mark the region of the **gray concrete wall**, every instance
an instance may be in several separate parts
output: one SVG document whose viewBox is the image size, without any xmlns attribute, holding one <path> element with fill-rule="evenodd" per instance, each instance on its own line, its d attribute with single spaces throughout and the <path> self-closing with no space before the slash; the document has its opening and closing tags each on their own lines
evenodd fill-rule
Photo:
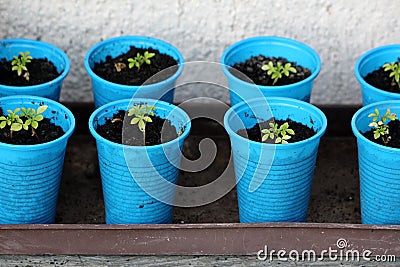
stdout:
<svg viewBox="0 0 400 267">
<path fill-rule="evenodd" d="M 21 37 L 39 39 L 57 45 L 67 53 L 71 61 L 71 71 L 65 82 L 62 93 L 62 101 L 92 101 L 90 82 L 83 66 L 83 58 L 89 48 L 101 40 L 121 35 L 147 35 L 162 39 L 175 45 L 183 54 L 186 62 L 200 60 L 219 62 L 219 58 L 226 47 L 241 39 L 258 35 L 277 35 L 296 39 L 306 43 L 312 47 L 319 53 L 323 64 L 321 72 L 316 80 L 312 98 L 312 103 L 325 104 L 342 103 L 361 104 L 359 89 L 353 74 L 353 68 L 356 58 L 361 54 L 372 48 L 382 45 L 400 42 L 400 9 L 398 1 L 390 0 L 366 0 L 360 1 L 338 0 L 312 0 L 286 1 L 256 0 L 252 1 L 234 0 L 230 1 L 218 0 L 186 1 L 181 0 L 147 1 L 133 0 L 129 1 L 83 0 L 60 1 L 56 0 L 0 0 L 0 38 L 8 38 Z M 198 92 L 194 89 L 178 91 L 176 97 L 180 100 L 197 96 Z M 224 101 L 228 100 L 227 91 L 213 90 L 206 93 L 210 96 Z"/>
</svg>

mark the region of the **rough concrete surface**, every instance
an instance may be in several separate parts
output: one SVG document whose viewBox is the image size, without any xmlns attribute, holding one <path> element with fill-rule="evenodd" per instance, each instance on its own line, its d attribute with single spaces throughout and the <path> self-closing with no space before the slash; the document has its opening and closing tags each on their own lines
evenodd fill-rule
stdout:
<svg viewBox="0 0 400 267">
<path fill-rule="evenodd" d="M 62 101 L 92 101 L 90 81 L 83 67 L 83 58 L 89 48 L 101 40 L 122 35 L 147 35 L 162 39 L 176 46 L 183 54 L 186 62 L 202 60 L 218 62 L 224 49 L 231 44 L 244 38 L 260 35 L 277 35 L 291 38 L 304 42 L 312 47 L 319 53 L 323 64 L 321 72 L 316 80 L 312 98 L 313 103 L 323 104 L 334 103 L 357 104 L 361 103 L 359 88 L 353 74 L 353 67 L 357 57 L 368 50 L 386 44 L 399 43 L 400 33 L 397 29 L 400 25 L 398 13 L 399 9 L 397 1 L 387 0 L 376 1 L 372 0 L 358 1 L 336 0 L 263 1 L 217 0 L 191 1 L 174 0 L 158 1 L 137 1 L 76 0 L 66 1 L 33 0 L 29 1 L 15 0 L 0 0 L 0 39 L 20 37 L 44 40 L 58 46 L 67 53 L 71 61 L 71 71 L 65 82 L 62 92 Z M 205 95 L 228 102 L 227 90 L 203 91 L 192 88 L 179 91 L 176 97 L 179 101 Z M 190 73 L 195 77 L 197 73 Z"/>
</svg>

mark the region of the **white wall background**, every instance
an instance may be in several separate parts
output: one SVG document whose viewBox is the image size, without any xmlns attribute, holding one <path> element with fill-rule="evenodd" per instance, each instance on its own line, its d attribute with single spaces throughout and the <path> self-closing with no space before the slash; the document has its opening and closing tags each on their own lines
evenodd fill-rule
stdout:
<svg viewBox="0 0 400 267">
<path fill-rule="evenodd" d="M 353 66 L 358 56 L 370 49 L 385 44 L 400 43 L 400 6 L 398 0 L 363 0 L 359 1 L 341 0 L 298 0 L 286 1 L 256 0 L 252 1 L 238 0 L 209 0 L 195 1 L 173 0 L 156 1 L 132 0 L 115 1 L 97 0 L 73 0 L 67 1 L 51 0 L 0 0 L 0 38 L 26 38 L 39 39 L 56 45 L 66 52 L 71 62 L 71 69 L 62 89 L 62 101 L 92 101 L 90 82 L 83 66 L 83 58 L 90 47 L 101 40 L 122 35 L 147 35 L 162 39 L 175 45 L 183 54 L 186 62 L 200 60 L 219 62 L 220 57 L 224 49 L 231 44 L 241 39 L 259 35 L 277 35 L 292 38 L 304 42 L 312 47 L 319 53 L 323 65 L 320 73 L 315 82 L 311 102 L 321 104 L 361 104 L 359 88 L 353 75 Z M 177 91 L 176 99 L 181 100 L 199 95 L 197 90 Z M 224 101 L 228 100 L 227 91 L 213 90 L 207 92 L 211 96 Z"/>
</svg>

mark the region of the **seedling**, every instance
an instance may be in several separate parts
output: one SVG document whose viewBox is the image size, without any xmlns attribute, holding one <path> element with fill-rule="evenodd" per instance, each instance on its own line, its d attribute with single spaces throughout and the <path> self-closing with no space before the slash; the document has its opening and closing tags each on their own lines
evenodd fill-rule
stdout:
<svg viewBox="0 0 400 267">
<path fill-rule="evenodd" d="M 383 65 L 384 71 L 390 71 L 389 76 L 389 77 L 393 77 L 393 84 L 397 84 L 400 89 L 400 63 L 392 62 L 391 64 L 387 63 Z"/>
<path fill-rule="evenodd" d="M 154 57 L 155 55 L 155 53 L 150 53 L 147 51 L 146 50 L 142 56 L 140 53 L 137 53 L 136 57 L 134 58 L 129 58 L 128 60 L 129 64 L 128 67 L 130 68 L 137 67 L 138 72 L 143 63 L 145 63 L 149 65 L 151 64 L 150 58 Z"/>
<path fill-rule="evenodd" d="M 12 71 L 17 71 L 18 76 L 21 76 L 23 71 L 25 71 L 23 76 L 28 82 L 29 80 L 29 73 L 26 64 L 31 62 L 32 57 L 29 54 L 31 53 L 27 51 L 25 53 L 21 52 L 20 52 L 19 56 L 15 56 L 12 58 L 14 58 L 11 63 L 12 67 Z"/>
<path fill-rule="evenodd" d="M 32 136 L 36 136 L 35 128 L 36 130 L 39 126 L 39 122 L 43 120 L 44 117 L 43 117 L 42 113 L 46 110 L 48 106 L 44 105 L 45 106 L 41 106 L 36 110 L 32 108 L 21 108 L 22 114 L 20 115 L 26 118 L 26 119 L 23 125 L 22 126 L 24 130 L 28 130 L 30 125 L 31 126 Z"/>
<path fill-rule="evenodd" d="M 12 133 L 18 131 L 22 130 L 27 130 L 31 129 L 32 133 L 32 136 L 37 136 L 35 130 L 39 127 L 39 122 L 43 120 L 43 116 L 42 113 L 46 110 L 48 106 L 44 105 L 45 106 L 41 106 L 36 110 L 32 108 L 17 108 L 13 111 L 11 110 L 7 110 L 8 114 L 7 117 L 1 116 L 0 119 L 0 129 L 6 128 L 6 126 L 10 127 L 10 137 L 12 140 Z M 25 118 L 23 119 L 20 118 Z"/>
<path fill-rule="evenodd" d="M 157 108 L 154 106 L 149 106 L 148 104 L 144 105 L 139 104 L 137 105 L 136 105 L 128 111 L 128 116 L 134 116 L 131 121 L 130 124 L 134 125 L 137 124 L 139 129 L 143 134 L 143 137 L 145 141 L 145 131 L 146 123 L 148 122 L 152 122 L 151 116 L 155 116 L 153 111 Z"/>
<path fill-rule="evenodd" d="M 369 127 L 374 128 L 374 139 L 376 139 L 381 138 L 386 145 L 390 140 L 391 138 L 389 135 L 389 126 L 385 123 L 388 121 L 393 121 L 398 119 L 396 114 L 395 113 L 391 113 L 390 109 L 388 108 L 386 112 L 383 116 L 379 117 L 380 114 L 378 109 L 374 109 L 374 113 L 369 114 L 368 117 L 372 117 L 372 121 L 369 125 Z"/>
<path fill-rule="evenodd" d="M 289 135 L 295 135 L 295 133 L 291 128 L 290 130 L 288 122 L 286 122 L 280 126 L 276 123 L 269 122 L 269 129 L 262 129 L 261 131 L 263 135 L 262 136 L 262 142 L 264 142 L 269 139 L 275 140 L 275 143 L 284 144 L 288 144 L 287 140 L 288 140 L 292 137 Z"/>
<path fill-rule="evenodd" d="M 277 62 L 277 64 L 275 67 L 272 61 L 269 61 L 268 64 L 266 64 L 262 66 L 262 70 L 267 71 L 267 74 L 273 79 L 273 86 L 281 77 L 282 79 L 283 75 L 287 76 L 287 78 L 290 74 L 290 72 L 295 73 L 297 73 L 297 71 L 294 67 L 293 68 L 289 62 L 282 66 L 281 62 Z"/>
</svg>

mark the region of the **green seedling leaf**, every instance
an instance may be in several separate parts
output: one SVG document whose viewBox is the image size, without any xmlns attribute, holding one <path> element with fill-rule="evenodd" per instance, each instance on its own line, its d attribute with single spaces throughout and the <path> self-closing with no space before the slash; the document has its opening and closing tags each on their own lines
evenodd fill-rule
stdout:
<svg viewBox="0 0 400 267">
<path fill-rule="evenodd" d="M 136 117 L 131 120 L 131 124 L 133 124 L 133 125 L 138 123 L 140 120 L 140 118 Z"/>
<path fill-rule="evenodd" d="M 33 121 L 32 120 L 31 125 L 34 129 L 37 129 L 39 125 L 37 121 Z"/>
<path fill-rule="evenodd" d="M 44 106 L 40 106 L 37 110 L 36 114 L 41 114 L 47 110 L 48 106 L 46 105 L 42 105 Z"/>
<path fill-rule="evenodd" d="M 11 131 L 20 131 L 23 127 L 21 123 L 12 123 L 11 127 Z"/>
</svg>

